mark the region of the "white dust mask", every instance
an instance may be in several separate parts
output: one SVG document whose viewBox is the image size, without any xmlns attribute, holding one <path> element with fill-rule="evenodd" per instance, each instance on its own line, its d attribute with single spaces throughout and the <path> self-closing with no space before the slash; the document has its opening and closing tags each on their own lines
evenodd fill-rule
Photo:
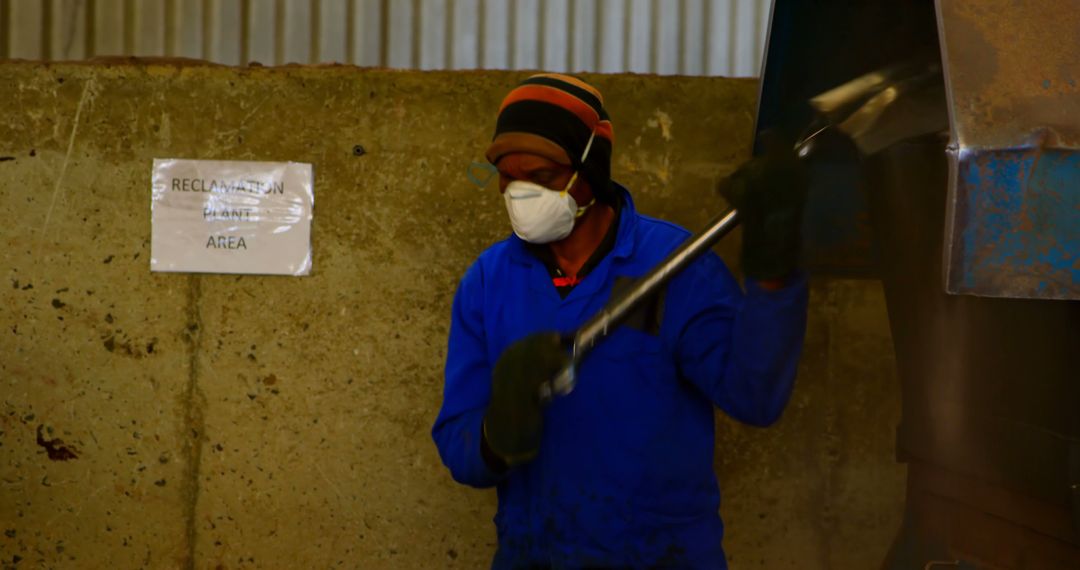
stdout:
<svg viewBox="0 0 1080 570">
<path fill-rule="evenodd" d="M 562 191 L 552 190 L 533 182 L 516 180 L 509 183 L 504 192 L 504 200 L 514 232 L 522 240 L 537 244 L 544 244 L 564 239 L 570 234 L 576 221 L 595 201 L 579 208 L 575 200 L 569 192 L 578 178 L 576 171 Z M 590 137 L 581 159 L 582 164 L 586 160 L 595 132 Z"/>
<path fill-rule="evenodd" d="M 506 186 L 504 197 L 511 224 L 516 235 L 527 242 L 541 244 L 558 241 L 568 236 L 573 228 L 578 208 L 575 200 L 568 192 L 551 190 L 535 183 L 524 181 L 513 181 Z"/>
</svg>

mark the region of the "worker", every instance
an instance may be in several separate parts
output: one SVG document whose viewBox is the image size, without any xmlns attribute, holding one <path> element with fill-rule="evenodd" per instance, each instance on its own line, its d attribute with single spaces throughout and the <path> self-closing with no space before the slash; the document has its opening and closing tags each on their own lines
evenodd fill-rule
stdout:
<svg viewBox="0 0 1080 570">
<path fill-rule="evenodd" d="M 569 361 L 563 338 L 603 307 L 614 291 L 646 273 L 690 235 L 677 225 L 639 214 L 628 190 L 610 179 L 614 131 L 599 90 L 574 76 L 540 73 L 519 84 L 503 99 L 486 159 L 495 166 L 513 234 L 485 250 L 465 273 L 454 298 L 445 372 L 444 400 L 432 431 L 441 458 L 457 482 L 479 488 L 498 487 L 497 546 L 492 568 L 672 567 L 725 569 L 719 489 L 714 470 L 714 407 L 750 425 L 765 426 L 777 421 L 791 394 L 805 329 L 808 291 L 805 275 L 798 269 L 799 229 L 803 196 L 790 146 L 740 168 L 726 186 L 726 195 L 739 207 L 743 228 L 742 267 L 746 276 L 744 292 L 719 257 L 711 252 L 691 264 L 645 307 L 600 343 L 579 366 L 574 391 L 545 403 L 539 392 Z"/>
</svg>

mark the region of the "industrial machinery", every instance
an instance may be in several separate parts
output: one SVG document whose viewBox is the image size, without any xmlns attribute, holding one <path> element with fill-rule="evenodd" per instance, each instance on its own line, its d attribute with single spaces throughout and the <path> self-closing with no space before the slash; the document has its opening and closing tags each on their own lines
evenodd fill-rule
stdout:
<svg viewBox="0 0 1080 570">
<path fill-rule="evenodd" d="M 902 386 L 902 419 L 897 431 L 897 455 L 909 468 L 904 522 L 882 567 L 891 570 L 933 568 L 1066 570 L 1080 568 L 1080 5 L 1073 0 L 879 0 L 874 2 L 775 0 L 759 102 L 757 133 L 772 129 L 799 136 L 821 113 L 806 101 L 860 76 L 873 83 L 876 73 L 919 58 L 940 65 L 941 74 L 908 94 L 889 81 L 878 81 L 881 98 L 910 97 L 919 117 L 943 117 L 940 129 L 862 156 L 841 140 L 820 151 L 809 164 L 811 189 L 807 215 L 807 257 L 813 269 L 841 275 L 879 277 L 883 282 Z M 910 107 L 898 122 L 912 117 Z"/>
</svg>

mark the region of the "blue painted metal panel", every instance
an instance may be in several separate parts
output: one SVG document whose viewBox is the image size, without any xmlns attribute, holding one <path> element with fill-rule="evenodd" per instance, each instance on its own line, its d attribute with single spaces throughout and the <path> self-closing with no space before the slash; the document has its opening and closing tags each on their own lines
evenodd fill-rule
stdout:
<svg viewBox="0 0 1080 570">
<path fill-rule="evenodd" d="M 1066 299 L 1080 290 L 1080 150 L 1030 148 L 1019 149 L 964 151 L 959 154 L 952 215 L 953 227 L 948 231 L 955 237 L 947 254 L 949 291 L 980 295 Z"/>
</svg>

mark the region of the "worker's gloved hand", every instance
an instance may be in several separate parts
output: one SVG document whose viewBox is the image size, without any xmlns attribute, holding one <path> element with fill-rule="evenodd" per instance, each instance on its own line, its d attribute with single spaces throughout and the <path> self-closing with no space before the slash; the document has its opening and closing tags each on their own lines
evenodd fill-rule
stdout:
<svg viewBox="0 0 1080 570">
<path fill-rule="evenodd" d="M 541 385 L 552 380 L 569 361 L 568 354 L 562 346 L 559 335 L 553 332 L 532 334 L 510 345 L 499 358 L 493 370 L 491 399 L 484 418 L 484 436 L 488 449 L 509 468 L 532 460 L 539 450 L 543 422 L 542 405 L 540 394 Z"/>
<path fill-rule="evenodd" d="M 741 256 L 744 275 L 755 280 L 780 280 L 788 277 L 798 268 L 801 246 L 801 220 L 806 197 L 806 182 L 803 164 L 794 151 L 794 142 L 780 135 L 764 132 L 760 135 L 765 151 L 741 166 L 729 177 L 720 183 L 719 191 L 738 211 L 743 230 L 742 252 Z"/>
</svg>

